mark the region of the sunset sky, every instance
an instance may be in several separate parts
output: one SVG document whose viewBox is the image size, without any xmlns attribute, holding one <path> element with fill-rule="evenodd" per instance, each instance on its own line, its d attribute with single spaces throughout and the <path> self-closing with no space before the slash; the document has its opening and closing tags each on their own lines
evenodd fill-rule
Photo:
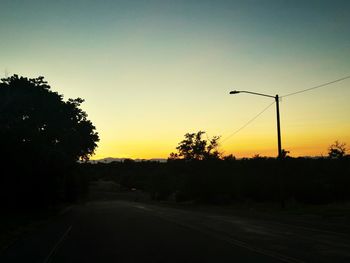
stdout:
<svg viewBox="0 0 350 263">
<path fill-rule="evenodd" d="M 94 159 L 107 157 L 150 158 L 166 158 L 187 132 L 206 131 L 210 137 L 216 135 L 222 135 L 221 152 L 239 157 L 257 155 L 277 156 L 276 113 L 274 104 L 249 125 L 232 136 L 227 138 L 272 103 L 273 99 L 245 94 L 229 95 L 230 90 L 246 90 L 280 96 L 328 82 L 350 75 L 350 1 L 323 1 L 211 0 L 139 0 L 129 1 L 107 0 L 69 0 L 41 1 L 0 0 L 0 77 L 16 74 L 28 77 L 44 76 L 54 90 L 64 95 L 64 99 L 80 97 L 86 99 L 82 106 L 100 134 L 100 142 Z M 282 146 L 294 156 L 326 155 L 328 146 L 337 140 L 350 144 L 350 78 L 337 83 L 307 92 L 283 98 L 280 104 L 282 136 Z"/>
</svg>

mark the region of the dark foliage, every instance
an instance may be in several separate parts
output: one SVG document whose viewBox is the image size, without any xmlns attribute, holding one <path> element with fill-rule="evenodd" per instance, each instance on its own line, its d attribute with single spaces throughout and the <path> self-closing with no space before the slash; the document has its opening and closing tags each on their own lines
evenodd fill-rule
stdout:
<svg viewBox="0 0 350 263">
<path fill-rule="evenodd" d="M 331 145 L 330 146 L 328 149 L 328 154 L 329 158 L 334 159 L 340 159 L 344 157 L 345 157 L 347 149 L 346 148 L 346 144 L 338 141 L 335 141 L 335 143 Z"/>
<path fill-rule="evenodd" d="M 137 188 L 148 192 L 153 200 L 164 200 L 200 202 L 216 204 L 227 204 L 233 202 L 273 202 L 280 204 L 284 207 L 286 203 L 323 204 L 335 202 L 343 202 L 350 201 L 350 158 L 346 154 L 345 144 L 337 142 L 329 147 L 330 158 L 293 158 L 288 155 L 289 151 L 282 149 L 282 158 L 278 159 L 265 157 L 258 154 L 250 159 L 245 158 L 238 161 L 233 155 L 220 157 L 216 148 L 218 144 L 219 137 L 215 137 L 211 140 L 202 139 L 203 132 L 199 131 L 198 133 L 187 133 L 184 140 L 180 142 L 177 148 L 178 153 L 172 153 L 168 159 L 167 163 L 160 163 L 147 161 L 137 162 L 127 160 L 110 164 L 82 164 L 82 172 L 89 175 L 92 180 L 102 179 L 113 180 L 119 184 L 125 189 Z"/>
<path fill-rule="evenodd" d="M 322 204 L 334 202 L 350 201 L 350 158 L 336 159 L 321 158 L 317 159 L 305 158 L 288 158 L 281 160 L 270 158 L 260 158 L 236 160 L 232 157 L 225 160 L 215 159 L 203 161 L 195 160 L 190 161 L 182 160 L 171 160 L 166 163 L 148 162 L 117 162 L 109 164 L 82 164 L 82 171 L 95 181 L 100 178 L 111 180 L 121 184 L 126 190 L 134 187 L 149 192 L 153 199 L 158 200 L 191 201 L 218 204 L 225 204 L 233 202 L 273 202 L 280 203 L 281 200 L 309 204 Z"/>
<path fill-rule="evenodd" d="M 178 153 L 171 153 L 169 159 L 173 160 L 175 159 L 196 160 L 215 159 L 219 159 L 220 155 L 217 149 L 218 145 L 218 142 L 220 138 L 219 136 L 215 136 L 211 139 L 206 140 L 201 137 L 206 133 L 204 131 L 200 131 L 196 133 L 188 133 L 184 135 L 185 139 L 180 142 L 176 148 L 178 151 Z"/>
<path fill-rule="evenodd" d="M 69 177 L 78 159 L 87 160 L 93 153 L 99 138 L 92 123 L 87 118 L 87 114 L 79 108 L 83 100 L 79 98 L 64 101 L 62 95 L 52 91 L 43 77 L 32 79 L 15 76 L 0 80 L 0 136 L 1 154 L 0 158 L 4 172 L 1 176 L 1 201 L 10 206 L 31 205 L 48 205 L 57 200 L 59 196 L 73 196 L 68 193 L 73 180 Z"/>
</svg>

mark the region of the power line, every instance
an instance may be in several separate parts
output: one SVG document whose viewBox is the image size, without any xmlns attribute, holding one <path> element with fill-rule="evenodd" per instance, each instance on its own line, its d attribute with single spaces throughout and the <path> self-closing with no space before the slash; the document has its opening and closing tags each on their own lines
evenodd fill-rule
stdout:
<svg viewBox="0 0 350 263">
<path fill-rule="evenodd" d="M 338 82 L 345 80 L 350 78 L 350 75 L 330 82 L 329 82 L 319 85 L 306 89 L 295 92 L 281 96 L 282 97 L 286 97 L 294 95 L 305 92 L 319 88 L 332 84 Z"/>
<path fill-rule="evenodd" d="M 256 119 L 268 109 L 274 104 L 275 104 L 275 101 L 273 102 L 266 107 L 260 112 L 246 123 L 241 127 L 234 132 L 228 136 L 223 140 L 220 142 L 222 143 L 226 141 L 239 132 L 246 127 Z"/>
<path fill-rule="evenodd" d="M 325 83 L 309 88 L 295 92 L 291 93 L 290 93 L 279 97 L 281 98 L 290 96 L 305 92 L 323 87 L 331 84 L 345 80 L 350 78 L 350 75 L 339 79 L 337 79 L 333 81 Z M 220 142 L 222 143 L 226 141 L 239 132 L 246 127 L 255 120 L 269 108 L 276 102 L 274 100 L 274 102 L 270 104 L 255 116 L 246 123 L 241 127 L 234 132 L 228 136 L 223 140 Z"/>
</svg>

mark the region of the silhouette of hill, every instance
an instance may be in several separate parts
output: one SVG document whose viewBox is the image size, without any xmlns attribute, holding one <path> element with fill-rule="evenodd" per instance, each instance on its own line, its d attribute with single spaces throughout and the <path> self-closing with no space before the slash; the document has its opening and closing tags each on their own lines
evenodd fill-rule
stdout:
<svg viewBox="0 0 350 263">
<path fill-rule="evenodd" d="M 167 159 L 161 158 L 142 159 L 138 158 L 136 159 L 126 158 L 121 158 L 108 157 L 104 158 L 95 160 L 89 160 L 89 163 L 94 163 L 92 164 L 99 163 L 105 163 L 118 162 L 122 162 L 126 160 L 129 160 L 137 162 L 148 161 L 162 162 L 161 163 L 167 162 Z"/>
</svg>

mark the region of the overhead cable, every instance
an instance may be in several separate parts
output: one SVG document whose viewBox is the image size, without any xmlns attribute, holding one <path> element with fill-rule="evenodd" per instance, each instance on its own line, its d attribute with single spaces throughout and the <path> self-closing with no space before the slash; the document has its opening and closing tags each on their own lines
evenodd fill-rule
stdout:
<svg viewBox="0 0 350 263">
<path fill-rule="evenodd" d="M 344 77 L 333 81 L 322 84 L 309 88 L 295 92 L 281 96 L 282 97 L 286 97 L 294 95 L 305 92 L 319 88 L 332 84 L 338 82 L 345 80 L 350 78 L 350 74 L 349 76 Z"/>
<path fill-rule="evenodd" d="M 255 120 L 261 115 L 274 104 L 275 104 L 275 101 L 273 102 L 266 107 L 255 116 L 246 123 L 241 127 L 231 134 L 221 141 L 221 143 L 225 142 L 226 141 L 239 132 L 250 124 Z"/>
</svg>

